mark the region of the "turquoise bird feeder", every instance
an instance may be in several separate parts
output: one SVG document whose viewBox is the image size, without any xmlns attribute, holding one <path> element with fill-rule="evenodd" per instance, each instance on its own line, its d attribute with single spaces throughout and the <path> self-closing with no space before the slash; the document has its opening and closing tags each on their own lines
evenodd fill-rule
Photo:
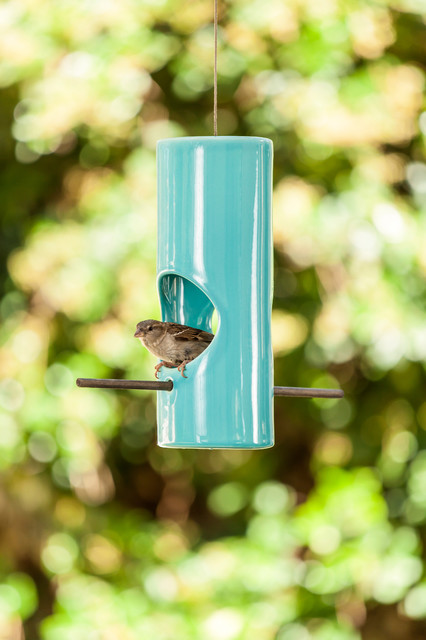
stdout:
<svg viewBox="0 0 426 640">
<path fill-rule="evenodd" d="M 254 137 L 215 137 L 178 138 L 159 141 L 157 148 L 158 190 L 158 272 L 157 283 L 163 321 L 177 322 L 210 331 L 213 312 L 217 312 L 218 328 L 211 345 L 186 367 L 187 379 L 182 378 L 177 370 L 163 368 L 161 378 L 174 382 L 171 393 L 159 393 L 157 406 L 158 442 L 163 447 L 232 448 L 263 448 L 272 446 L 274 441 L 272 401 L 273 397 L 273 359 L 271 342 L 272 268 L 272 231 L 271 216 L 273 147 L 269 139 Z"/>
<path fill-rule="evenodd" d="M 158 193 L 158 242 L 157 285 L 163 321 L 180 323 L 211 332 L 213 312 L 217 312 L 218 326 L 213 342 L 196 358 L 186 365 L 186 379 L 175 369 L 161 369 L 161 381 L 151 381 L 77 378 L 77 386 L 85 387 L 158 390 L 157 413 L 158 444 L 163 447 L 178 448 L 265 449 L 274 444 L 273 396 L 338 398 L 344 396 L 340 389 L 316 389 L 292 387 L 273 387 L 273 359 L 271 341 L 272 273 L 272 228 L 271 217 L 273 148 L 270 140 L 258 137 L 217 137 L 217 0 L 215 0 L 214 119 L 214 136 L 169 139 L 160 141 L 157 147 Z"/>
<path fill-rule="evenodd" d="M 274 445 L 273 396 L 340 398 L 344 395 L 341 390 L 273 386 L 273 359 L 271 341 L 272 273 L 272 229 L 271 216 L 273 147 L 270 140 L 257 137 L 214 137 L 172 138 L 160 141 L 157 150 L 158 184 L 158 244 L 157 285 L 163 321 L 180 323 L 212 332 L 212 316 L 216 310 L 218 321 L 216 336 L 204 352 L 186 366 L 186 379 L 175 369 L 161 368 L 161 381 L 77 379 L 77 386 L 89 387 L 157 390 L 157 436 L 159 446 L 173 448 L 265 449 Z"/>
</svg>

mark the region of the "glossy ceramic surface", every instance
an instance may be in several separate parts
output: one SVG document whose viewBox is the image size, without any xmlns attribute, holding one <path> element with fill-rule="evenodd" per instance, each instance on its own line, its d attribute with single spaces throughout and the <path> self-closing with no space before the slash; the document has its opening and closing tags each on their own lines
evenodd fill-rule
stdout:
<svg viewBox="0 0 426 640">
<path fill-rule="evenodd" d="M 176 369 L 162 369 L 161 378 L 174 380 L 173 392 L 158 392 L 158 443 L 163 447 L 204 448 L 265 448 L 273 445 L 273 362 L 271 342 L 272 264 L 271 196 L 272 190 L 272 143 L 269 139 L 244 137 L 202 137 L 161 140 L 157 147 L 158 183 L 158 288 L 163 320 L 174 321 L 210 330 L 213 310 L 217 310 L 219 325 L 214 340 L 203 353 L 186 367 L 187 379 L 182 378 Z"/>
</svg>

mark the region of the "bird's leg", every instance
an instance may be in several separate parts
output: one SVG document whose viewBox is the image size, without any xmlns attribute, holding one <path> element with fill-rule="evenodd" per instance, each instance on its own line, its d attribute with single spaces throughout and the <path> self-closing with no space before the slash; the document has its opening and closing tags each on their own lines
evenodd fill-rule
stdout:
<svg viewBox="0 0 426 640">
<path fill-rule="evenodd" d="M 162 367 L 165 366 L 169 368 L 173 368 L 174 366 L 172 363 L 164 361 L 161 361 L 161 362 L 157 364 L 154 368 L 155 368 L 155 376 L 158 380 L 158 374 Z"/>
<path fill-rule="evenodd" d="M 184 360 L 177 368 L 180 373 L 181 373 L 182 377 L 187 378 L 184 374 L 186 364 L 187 364 L 192 361 L 190 360 Z"/>
</svg>

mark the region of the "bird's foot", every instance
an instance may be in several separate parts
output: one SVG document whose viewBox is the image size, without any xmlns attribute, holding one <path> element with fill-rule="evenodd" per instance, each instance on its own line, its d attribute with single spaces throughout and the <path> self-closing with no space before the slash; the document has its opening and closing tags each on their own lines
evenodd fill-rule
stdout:
<svg viewBox="0 0 426 640">
<path fill-rule="evenodd" d="M 164 362 L 162 361 L 156 365 L 155 368 L 155 376 L 157 380 L 158 378 L 158 374 L 161 369 L 164 365 Z"/>
<path fill-rule="evenodd" d="M 165 366 L 168 368 L 174 368 L 175 365 L 173 363 L 165 361 L 162 361 L 156 365 L 155 368 L 155 376 L 158 380 L 158 374 L 162 367 Z"/>
<path fill-rule="evenodd" d="M 177 368 L 180 373 L 181 373 L 182 377 L 187 378 L 184 374 L 186 364 L 187 364 L 192 361 L 190 360 L 184 360 Z"/>
</svg>

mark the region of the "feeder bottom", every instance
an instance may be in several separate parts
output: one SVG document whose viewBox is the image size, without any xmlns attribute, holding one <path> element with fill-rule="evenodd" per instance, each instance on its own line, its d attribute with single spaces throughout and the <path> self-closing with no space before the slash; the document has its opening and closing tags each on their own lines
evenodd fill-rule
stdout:
<svg viewBox="0 0 426 640">
<path fill-rule="evenodd" d="M 162 448 L 190 449 L 207 450 L 259 450 L 272 448 L 274 446 L 274 442 L 266 445 L 265 444 L 259 445 L 249 445 L 245 446 L 237 445 L 214 445 L 204 446 L 199 444 L 179 443 L 174 444 L 167 443 L 163 443 L 157 442 L 158 446 Z"/>
</svg>

